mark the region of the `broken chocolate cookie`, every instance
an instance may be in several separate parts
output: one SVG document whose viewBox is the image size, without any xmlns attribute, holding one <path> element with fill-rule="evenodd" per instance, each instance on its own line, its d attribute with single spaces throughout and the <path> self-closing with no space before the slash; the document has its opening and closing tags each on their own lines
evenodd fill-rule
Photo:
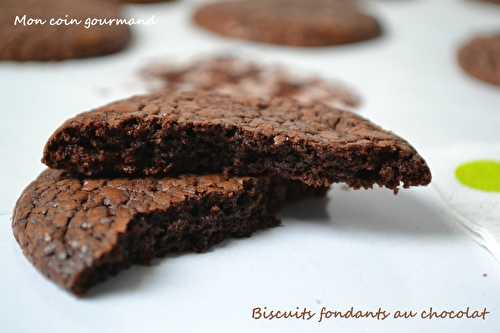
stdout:
<svg viewBox="0 0 500 333">
<path fill-rule="evenodd" d="M 13 217 L 14 234 L 25 255 L 43 274 L 56 283 L 76 294 L 82 294 L 90 287 L 132 265 L 147 263 L 154 258 L 177 252 L 190 251 L 203 252 L 211 246 L 231 237 L 245 237 L 260 229 L 276 226 L 280 222 L 274 215 L 287 194 L 287 185 L 273 181 L 267 177 L 225 177 L 221 175 L 183 176 L 177 178 L 113 179 L 84 179 L 73 177 L 62 171 L 48 169 L 27 187 L 17 202 Z"/>
<path fill-rule="evenodd" d="M 376 184 L 396 191 L 401 184 L 406 187 L 428 184 L 431 180 L 431 173 L 424 159 L 406 141 L 392 133 L 384 130 L 356 114 L 331 108 L 323 104 L 317 104 L 305 106 L 291 99 L 284 98 L 265 101 L 258 99 L 238 99 L 231 96 L 200 92 L 183 93 L 163 93 L 133 97 L 79 115 L 67 121 L 53 134 L 46 145 L 43 160 L 49 167 L 78 173 L 87 176 L 159 176 L 189 173 L 207 173 L 222 172 L 234 175 L 271 175 L 302 182 L 312 187 L 327 187 L 335 182 L 344 182 L 354 188 L 368 188 Z"/>
</svg>

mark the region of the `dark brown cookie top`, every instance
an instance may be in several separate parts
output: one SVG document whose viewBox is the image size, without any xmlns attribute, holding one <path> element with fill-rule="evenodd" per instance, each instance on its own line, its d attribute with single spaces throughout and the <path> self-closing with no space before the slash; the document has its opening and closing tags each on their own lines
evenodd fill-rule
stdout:
<svg viewBox="0 0 500 333">
<path fill-rule="evenodd" d="M 170 226 L 174 232 L 177 222 L 200 223 L 193 220 L 193 206 L 197 207 L 199 215 L 205 205 L 209 215 L 222 218 L 224 214 L 224 206 L 212 206 L 223 203 L 243 193 L 250 193 L 257 190 L 257 184 L 268 180 L 247 177 L 229 178 L 218 175 L 196 176 L 183 176 L 175 178 L 151 179 L 97 179 L 89 180 L 74 178 L 63 172 L 48 169 L 27 187 L 17 202 L 13 216 L 13 228 L 14 234 L 25 254 L 41 272 L 60 285 L 77 293 L 83 291 L 86 274 L 113 261 L 124 262 L 122 246 L 128 251 L 132 251 L 132 244 L 123 244 L 123 237 L 132 232 L 132 222 L 142 216 L 151 217 L 151 223 L 163 224 L 165 229 Z M 242 209 L 249 205 L 255 206 L 262 210 L 268 208 L 256 199 L 241 203 Z M 218 196 L 220 200 L 207 200 L 212 196 Z M 144 244 L 140 247 L 153 246 L 155 244 Z M 169 219 L 164 217 L 169 214 L 173 216 Z M 155 220 L 156 215 L 163 217 Z"/>
<path fill-rule="evenodd" d="M 337 0 L 244 0 L 242 1 L 222 1 L 203 5 L 194 13 L 193 20 L 196 24 L 214 33 L 224 36 L 273 44 L 303 47 L 318 47 L 357 42 L 377 37 L 381 34 L 381 27 L 375 18 L 363 13 L 355 1 Z"/>
<path fill-rule="evenodd" d="M 188 172 L 199 172 L 229 167 L 237 174 L 252 175 L 270 173 L 318 187 L 328 186 L 333 182 L 346 182 L 355 187 L 370 187 L 375 183 L 396 190 L 402 181 L 405 187 L 430 183 L 431 175 L 425 161 L 406 141 L 353 113 L 331 108 L 323 104 L 305 106 L 291 99 L 282 98 L 269 101 L 258 99 L 239 99 L 229 96 L 198 91 L 181 93 L 162 93 L 133 97 L 77 116 L 64 123 L 51 137 L 46 145 L 43 160 L 49 167 L 65 169 L 89 175 L 112 174 L 153 175 Z"/>
<path fill-rule="evenodd" d="M 264 65 L 230 56 L 217 56 L 204 59 L 183 65 L 173 63 L 169 64 L 150 66 L 144 70 L 148 79 L 155 78 L 161 81 L 163 89 L 187 91 L 199 90 L 208 91 L 245 98 L 256 98 L 271 99 L 277 97 L 291 97 L 303 104 L 309 105 L 320 102 L 330 106 L 350 109 L 358 107 L 360 103 L 359 97 L 348 88 L 339 83 L 330 82 L 317 77 L 299 76 L 282 67 L 270 65 Z"/>
<path fill-rule="evenodd" d="M 96 25 L 86 28 L 86 20 L 101 19 L 120 19 L 121 7 L 108 1 L 92 0 L 83 1 L 75 0 L 1 0 L 0 5 L 0 60 L 28 61 L 32 60 L 41 61 L 59 60 L 97 56 L 114 53 L 126 47 L 131 37 L 128 25 Z M 58 25 L 58 19 L 65 20 Z M 34 24 L 36 18 L 40 24 Z M 17 15 L 18 21 L 15 25 Z"/>
<path fill-rule="evenodd" d="M 408 152 L 414 152 L 413 148 L 403 140 L 390 132 L 383 130 L 369 121 L 353 113 L 328 107 L 322 104 L 302 105 L 291 99 L 280 98 L 269 101 L 256 98 L 250 99 L 239 99 L 226 95 L 197 91 L 189 92 L 159 93 L 137 96 L 116 102 L 89 112 L 83 113 L 65 122 L 53 135 L 47 144 L 46 149 L 68 129 L 83 130 L 92 124 L 101 124 L 111 128 L 120 128 L 133 119 L 147 120 L 153 118 L 158 119 L 162 122 L 191 123 L 201 126 L 205 124 L 218 125 L 225 127 L 237 127 L 250 132 L 273 137 L 275 144 L 285 141 L 301 141 L 306 140 L 311 143 L 328 145 L 343 144 L 359 144 L 370 142 L 379 146 L 396 144 L 398 148 Z"/>
<path fill-rule="evenodd" d="M 479 36 L 472 39 L 465 43 L 458 51 L 458 62 L 464 71 L 476 78 L 494 85 L 500 86 L 500 34 L 485 36 Z"/>
</svg>

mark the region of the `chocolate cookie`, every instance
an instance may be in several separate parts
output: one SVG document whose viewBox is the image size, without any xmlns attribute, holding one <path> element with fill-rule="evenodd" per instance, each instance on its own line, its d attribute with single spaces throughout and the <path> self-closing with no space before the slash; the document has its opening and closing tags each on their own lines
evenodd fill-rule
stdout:
<svg viewBox="0 0 500 333">
<path fill-rule="evenodd" d="M 337 110 L 322 104 L 304 106 L 291 99 L 275 99 L 271 101 L 256 99 L 239 99 L 226 95 L 220 95 L 201 92 L 185 93 L 162 93 L 135 97 L 81 114 L 67 121 L 53 134 L 46 145 L 43 160 L 49 167 L 68 170 L 89 176 L 107 175 L 154 176 L 169 174 L 224 172 L 239 175 L 273 175 L 302 182 L 313 187 L 327 187 L 333 182 L 344 182 L 355 188 L 370 187 L 375 184 L 396 190 L 401 182 L 405 187 L 428 184 L 431 179 L 430 171 L 422 157 L 404 140 L 393 134 L 350 112 Z"/>
<path fill-rule="evenodd" d="M 490 3 L 493 4 L 500 5 L 500 0 L 480 0 L 478 1 Z"/>
<path fill-rule="evenodd" d="M 376 37 L 381 34 L 381 27 L 375 18 L 362 12 L 355 1 L 337 0 L 244 0 L 240 1 L 224 1 L 206 4 L 197 9 L 192 20 L 199 26 L 209 31 L 223 36 L 272 44 L 302 47 L 317 47 L 358 42 Z"/>
<path fill-rule="evenodd" d="M 199 90 L 228 94 L 237 97 L 244 97 L 271 99 L 277 97 L 291 97 L 306 105 L 322 102 L 330 106 L 351 109 L 358 107 L 360 103 L 359 97 L 348 88 L 338 83 L 332 83 L 316 77 L 300 77 L 283 68 L 276 66 L 266 66 L 230 56 L 219 56 L 205 59 L 184 65 L 172 64 L 161 66 L 155 65 L 144 69 L 147 79 L 159 79 L 163 87 L 170 90 L 192 91 Z"/>
<path fill-rule="evenodd" d="M 500 87 L 500 34 L 497 35 L 483 36 L 476 37 L 470 40 L 461 47 L 458 52 L 458 61 L 463 70 L 472 76 L 478 79 Z"/>
<path fill-rule="evenodd" d="M 61 60 L 75 58 L 82 58 L 110 54 L 124 49 L 130 40 L 130 32 L 128 25 L 98 25 L 90 26 L 93 19 L 120 19 L 120 6 L 106 1 L 96 0 L 81 1 L 77 0 L 1 0 L 0 5 L 0 60 L 28 61 L 32 60 L 43 61 Z M 86 23 L 90 24 L 88 29 L 85 27 Z M 36 24 L 34 20 L 38 20 Z"/>
<path fill-rule="evenodd" d="M 43 172 L 38 179 L 27 187 L 18 201 L 13 216 L 13 232 L 28 259 L 47 277 L 61 286 L 76 294 L 82 294 L 90 287 L 132 265 L 147 263 L 153 258 L 176 252 L 191 251 L 201 252 L 229 237 L 245 237 L 260 229 L 276 226 L 279 222 L 273 215 L 282 202 L 287 191 L 283 184 L 271 183 L 270 178 L 255 178 L 249 177 L 229 178 L 218 175 L 196 176 L 182 176 L 178 178 L 114 179 L 80 179 L 72 177 L 63 172 L 49 169 Z"/>
<path fill-rule="evenodd" d="M 172 2 L 177 0 L 119 0 L 124 3 L 139 4 L 147 4 L 165 2 Z"/>
</svg>

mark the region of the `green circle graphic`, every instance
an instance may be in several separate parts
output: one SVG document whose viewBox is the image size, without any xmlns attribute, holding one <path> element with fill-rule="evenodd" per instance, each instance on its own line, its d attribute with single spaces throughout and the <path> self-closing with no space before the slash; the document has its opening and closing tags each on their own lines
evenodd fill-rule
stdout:
<svg viewBox="0 0 500 333">
<path fill-rule="evenodd" d="M 459 182 L 464 185 L 471 188 L 487 192 L 500 192 L 500 161 L 490 160 L 479 160 L 475 161 L 469 162 L 460 165 L 455 171 L 455 175 Z"/>
</svg>

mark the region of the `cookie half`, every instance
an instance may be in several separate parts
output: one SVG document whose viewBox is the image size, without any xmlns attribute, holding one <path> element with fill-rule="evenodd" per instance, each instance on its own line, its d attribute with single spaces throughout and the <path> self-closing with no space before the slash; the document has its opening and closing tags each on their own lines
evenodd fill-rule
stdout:
<svg viewBox="0 0 500 333">
<path fill-rule="evenodd" d="M 458 51 L 458 61 L 463 70 L 470 75 L 482 81 L 498 86 L 500 86 L 500 34 L 494 34 L 496 35 L 483 36 L 479 36 L 472 39 L 465 43 Z"/>
<path fill-rule="evenodd" d="M 62 287 L 76 294 L 82 294 L 90 287 L 132 265 L 147 263 L 154 258 L 177 252 L 190 251 L 203 252 L 211 246 L 231 237 L 245 237 L 260 229 L 276 226 L 280 221 L 274 217 L 275 210 L 283 203 L 286 193 L 285 185 L 271 182 L 270 178 L 256 178 L 248 177 L 230 178 L 219 175 L 195 176 L 182 176 L 177 178 L 115 179 L 81 179 L 70 176 L 62 171 L 46 170 L 31 184 L 27 187 L 18 201 L 13 216 L 13 232 L 27 258 L 47 277 Z"/>
<path fill-rule="evenodd" d="M 340 83 L 332 82 L 314 76 L 299 76 L 282 67 L 273 65 L 265 65 L 231 56 L 214 56 L 183 65 L 172 63 L 150 66 L 144 70 L 145 75 L 148 80 L 153 79 L 159 80 L 163 89 L 186 91 L 200 90 L 226 94 L 237 97 L 270 99 L 278 97 L 288 97 L 293 98 L 303 104 L 308 105 L 316 103 L 324 103 L 330 106 L 351 109 L 357 108 L 360 103 L 360 99 L 352 90 Z"/>
<path fill-rule="evenodd" d="M 317 187 L 327 187 L 334 182 L 344 182 L 355 188 L 370 187 L 376 184 L 395 190 L 402 184 L 406 187 L 429 184 L 431 177 L 430 171 L 423 158 L 405 140 L 373 124 L 369 121 L 353 113 L 331 108 L 323 104 L 305 106 L 291 99 L 276 99 L 269 101 L 258 99 L 238 99 L 227 95 L 199 92 L 182 93 L 163 93 L 139 96 L 117 102 L 77 116 L 64 123 L 51 137 L 45 147 L 43 162 L 52 168 L 63 169 L 89 176 L 109 175 L 150 176 L 219 172 L 237 175 L 271 175 Z"/>
<path fill-rule="evenodd" d="M 27 61 L 51 61 L 99 56 L 118 52 L 127 46 L 131 37 L 128 25 L 109 25 L 101 20 L 115 20 L 121 18 L 121 7 L 108 1 L 94 0 L 81 1 L 77 0 L 1 0 L 0 5 L 0 60 Z M 104 24 L 91 25 L 98 20 Z M 89 28 L 84 27 L 89 23 Z"/>
<path fill-rule="evenodd" d="M 381 26 L 373 16 L 364 13 L 355 1 L 341 0 L 247 0 L 236 1 L 220 1 L 203 5 L 197 9 L 193 16 L 193 22 L 199 26 L 211 32 L 222 36 L 271 44 L 301 47 L 319 47 L 358 42 L 374 38 L 381 34 Z"/>
</svg>

